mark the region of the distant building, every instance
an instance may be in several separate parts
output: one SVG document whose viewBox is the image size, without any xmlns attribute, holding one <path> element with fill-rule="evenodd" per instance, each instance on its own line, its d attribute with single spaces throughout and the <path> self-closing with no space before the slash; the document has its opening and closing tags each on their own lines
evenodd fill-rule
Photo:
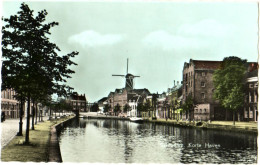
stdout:
<svg viewBox="0 0 260 165">
<path fill-rule="evenodd" d="M 14 90 L 10 89 L 6 89 L 6 90 L 1 91 L 1 111 L 5 113 L 5 117 L 8 118 L 18 118 L 20 117 L 19 113 L 20 115 L 20 102 L 17 100 L 16 100 L 14 96 L 15 96 L 16 92 Z"/>
<path fill-rule="evenodd" d="M 71 105 L 73 109 L 73 111 L 79 110 L 81 112 L 86 112 L 87 108 L 87 100 L 85 96 L 85 93 L 84 95 L 80 95 L 76 92 L 75 92 L 69 96 L 67 100 L 68 100 L 68 101 Z"/>
<path fill-rule="evenodd" d="M 259 121 L 257 120 L 258 116 L 258 78 L 258 64 L 256 63 L 250 63 L 248 69 L 247 77 L 246 82 L 246 93 L 245 104 L 243 114 L 245 122 L 246 121 Z"/>
<path fill-rule="evenodd" d="M 131 99 L 135 96 L 138 96 L 145 97 L 150 94 L 149 90 L 145 88 L 143 89 L 133 89 L 124 88 L 120 89 L 116 89 L 115 92 L 110 92 L 107 98 L 107 102 L 110 106 L 111 107 L 110 112 L 111 113 L 115 112 L 114 111 L 114 107 L 118 104 L 120 105 L 121 111 L 123 111 L 123 107 L 127 104 L 128 104 L 130 99 Z"/>
<path fill-rule="evenodd" d="M 99 107 L 99 110 L 102 114 L 104 111 L 104 107 L 107 103 L 107 97 L 104 97 L 97 102 Z"/>
</svg>

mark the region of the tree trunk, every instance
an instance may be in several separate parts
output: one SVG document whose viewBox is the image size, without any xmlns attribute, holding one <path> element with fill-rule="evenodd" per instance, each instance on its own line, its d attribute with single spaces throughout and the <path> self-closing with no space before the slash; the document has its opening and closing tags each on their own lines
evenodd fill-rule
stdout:
<svg viewBox="0 0 260 165">
<path fill-rule="evenodd" d="M 51 108 L 49 107 L 50 112 L 49 117 L 49 121 L 51 118 Z"/>
<path fill-rule="evenodd" d="M 224 111 L 226 111 L 225 118 L 226 122 L 228 118 L 227 119 L 228 113 L 227 109 Z"/>
<path fill-rule="evenodd" d="M 34 130 L 34 123 L 35 109 L 35 102 L 33 100 L 33 104 L 32 115 L 32 128 L 30 129 Z"/>
<path fill-rule="evenodd" d="M 37 123 L 37 119 L 38 115 L 37 117 L 38 109 L 37 103 L 36 101 L 36 105 L 35 118 L 35 126 Z"/>
<path fill-rule="evenodd" d="M 17 136 L 23 136 L 22 132 L 23 124 L 23 120 L 22 122 L 23 118 L 23 112 L 24 114 L 23 109 L 24 102 L 22 97 L 21 101 L 20 110 L 20 116 L 19 129 L 19 133 L 18 131 Z"/>
<path fill-rule="evenodd" d="M 233 125 L 235 125 L 235 111 L 233 111 Z"/>
<path fill-rule="evenodd" d="M 39 123 L 41 120 L 41 113 L 42 113 L 40 108 L 38 118 Z"/>
<path fill-rule="evenodd" d="M 26 129 L 25 144 L 29 144 L 29 134 L 30 120 L 30 94 L 28 94 L 28 98 L 27 96 L 28 100 L 27 105 L 27 116 Z"/>
</svg>

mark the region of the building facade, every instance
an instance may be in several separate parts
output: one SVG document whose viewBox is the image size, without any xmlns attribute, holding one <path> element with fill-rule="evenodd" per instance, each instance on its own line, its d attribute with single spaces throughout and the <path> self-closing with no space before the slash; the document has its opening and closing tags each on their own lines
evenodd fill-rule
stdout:
<svg viewBox="0 0 260 165">
<path fill-rule="evenodd" d="M 87 100 L 85 96 L 85 93 L 84 95 L 80 95 L 76 92 L 73 93 L 73 95 L 72 93 L 70 97 L 69 95 L 68 101 L 72 107 L 72 108 L 74 112 L 78 110 L 80 112 L 86 112 L 87 110 Z"/>
<path fill-rule="evenodd" d="M 249 64 L 247 76 L 246 83 L 246 90 L 245 103 L 243 112 L 242 116 L 243 116 L 245 121 L 258 121 L 258 64 L 256 63 L 252 63 L 250 64 Z"/>
<path fill-rule="evenodd" d="M 20 116 L 20 102 L 14 98 L 15 94 L 16 94 L 14 90 L 10 89 L 6 89 L 6 90 L 1 91 L 1 111 L 5 113 L 5 118 L 19 118 Z M 25 108 L 24 106 L 23 109 Z"/>
<path fill-rule="evenodd" d="M 109 114 L 114 114 L 114 107 L 118 104 L 120 106 L 121 112 L 122 112 L 125 105 L 128 104 L 130 107 L 129 102 L 133 97 L 137 96 L 141 96 L 143 98 L 149 95 L 150 94 L 149 90 L 145 88 L 143 89 L 133 89 L 123 88 L 121 89 L 116 89 L 115 92 L 110 92 L 107 98 L 107 102 L 110 106 L 111 108 L 109 112 L 111 113 Z M 131 104 L 133 103 L 131 100 Z"/>
<path fill-rule="evenodd" d="M 196 103 L 196 108 L 190 112 L 192 114 L 188 115 L 189 114 L 183 115 L 183 119 L 187 119 L 191 116 L 191 120 L 207 120 L 214 119 L 214 114 L 217 113 L 216 110 L 219 106 L 219 104 L 213 97 L 214 90 L 213 77 L 214 70 L 218 69 L 220 67 L 221 61 L 204 61 L 194 60 L 190 59 L 190 62 L 184 64 L 183 73 L 183 88 L 182 92 L 183 96 L 183 101 L 184 103 L 189 95 L 193 98 L 195 105 Z"/>
</svg>

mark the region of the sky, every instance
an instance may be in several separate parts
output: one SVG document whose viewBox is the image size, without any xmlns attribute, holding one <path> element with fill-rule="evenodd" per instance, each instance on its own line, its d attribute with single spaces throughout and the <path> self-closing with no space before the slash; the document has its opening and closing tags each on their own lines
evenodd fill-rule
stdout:
<svg viewBox="0 0 260 165">
<path fill-rule="evenodd" d="M 68 80 L 68 84 L 79 94 L 85 94 L 89 102 L 94 102 L 106 96 L 117 88 L 123 88 L 125 85 L 125 79 L 121 77 L 112 77 L 112 74 L 126 74 L 127 62 L 127 58 L 129 58 L 129 65 L 128 72 L 139 77 L 134 79 L 134 89 L 146 88 L 152 93 L 161 93 L 174 86 L 174 81 L 182 81 L 182 71 L 184 62 L 189 62 L 190 59 L 199 60 L 215 60 L 219 61 L 228 56 L 236 56 L 247 60 L 251 62 L 258 60 L 258 53 L 257 49 L 258 37 L 258 10 L 256 2 L 182 2 L 156 1 L 148 2 L 140 1 L 136 2 L 110 1 L 26 1 L 30 8 L 34 10 L 36 16 L 38 11 L 46 9 L 48 13 L 46 19 L 46 23 L 55 21 L 59 22 L 59 26 L 53 27 L 51 31 L 50 40 L 58 45 L 61 50 L 59 54 L 66 54 L 76 50 L 80 54 L 72 60 L 79 65 L 71 67 L 76 73 Z M 2 1 L 2 14 L 5 18 L 15 14 L 20 10 L 21 1 Z"/>
</svg>

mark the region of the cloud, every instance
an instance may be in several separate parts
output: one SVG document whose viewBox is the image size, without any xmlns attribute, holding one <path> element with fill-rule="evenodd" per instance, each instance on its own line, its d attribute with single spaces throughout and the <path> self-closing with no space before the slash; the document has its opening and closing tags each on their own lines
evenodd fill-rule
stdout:
<svg viewBox="0 0 260 165">
<path fill-rule="evenodd" d="M 222 37 L 229 34 L 232 27 L 230 26 L 232 25 L 222 24 L 215 20 L 211 19 L 204 19 L 206 20 L 202 20 L 194 24 L 185 24 L 179 27 L 177 34 L 192 36 L 209 37 Z"/>
<path fill-rule="evenodd" d="M 79 44 L 83 47 L 87 46 L 92 47 L 102 46 L 109 45 L 113 45 L 118 43 L 122 41 L 123 40 L 123 36 L 119 34 L 104 34 L 104 35 L 92 30 L 86 30 L 88 31 L 84 31 L 78 34 L 72 35 L 74 36 L 69 37 L 68 42 L 71 44 Z"/>
<path fill-rule="evenodd" d="M 203 41 L 199 41 L 197 38 L 187 37 L 179 35 L 175 35 L 163 30 L 157 30 L 159 31 L 155 31 L 147 35 L 142 41 L 146 46 L 153 47 L 160 47 L 165 50 L 168 51 L 174 49 L 194 48 L 196 48 L 194 49 L 204 47 L 208 44 L 207 43 Z"/>
<path fill-rule="evenodd" d="M 160 30 L 154 31 L 150 33 L 146 36 L 143 38 L 142 43 L 148 47 L 160 48 L 167 51 L 173 50 L 194 49 L 203 49 L 209 47 L 214 43 L 216 42 L 216 43 L 220 40 L 228 37 L 231 33 L 232 26 L 220 23 L 215 20 L 211 19 L 206 19 L 198 22 L 194 24 L 186 24 L 182 25 L 177 29 L 175 33 L 171 33 L 167 31 L 163 30 Z"/>
</svg>

